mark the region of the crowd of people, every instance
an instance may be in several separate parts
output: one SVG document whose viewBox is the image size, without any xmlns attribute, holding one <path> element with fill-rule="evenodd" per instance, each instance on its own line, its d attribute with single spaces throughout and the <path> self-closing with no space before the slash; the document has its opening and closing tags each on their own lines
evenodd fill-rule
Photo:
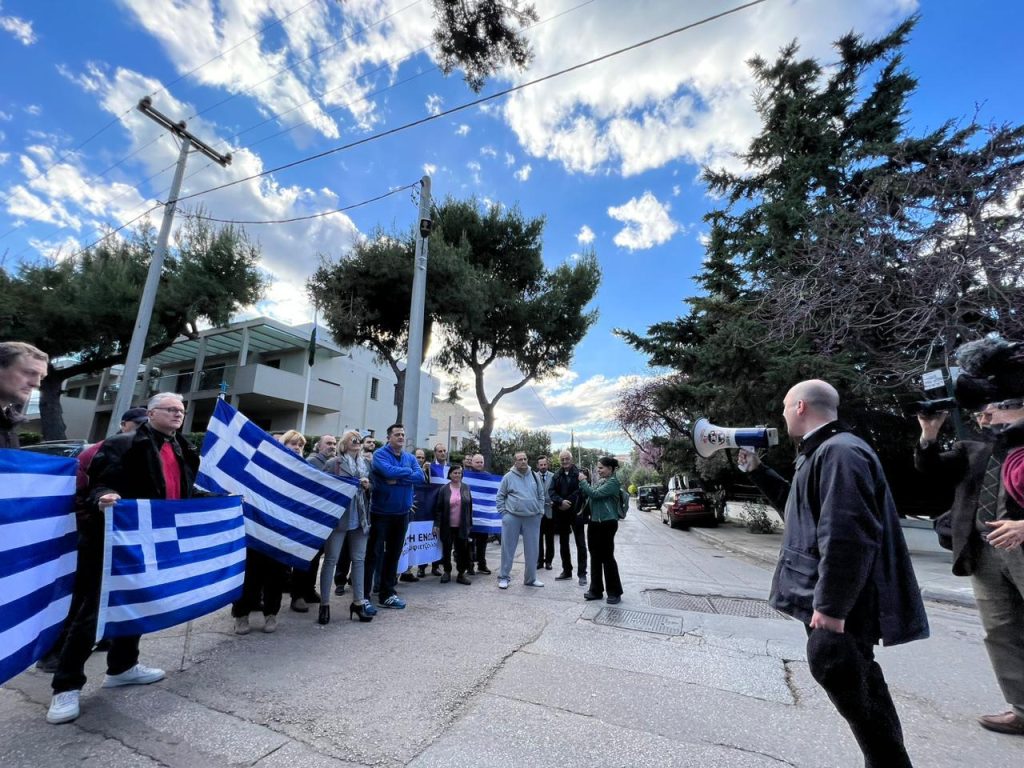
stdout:
<svg viewBox="0 0 1024 768">
<path fill-rule="evenodd" d="M 771 590 L 770 604 L 805 624 L 809 670 L 849 725 L 869 766 L 910 766 L 899 718 L 873 648 L 928 637 L 928 621 L 886 476 L 873 449 L 838 419 L 839 394 L 830 383 L 812 379 L 795 384 L 784 397 L 782 418 L 797 447 L 796 471 L 790 481 L 762 465 L 756 452 L 740 449 L 737 462 L 785 518 L 782 547 Z M 452 466 L 445 445 L 436 445 L 429 463 L 425 451 L 407 452 L 402 424 L 391 425 L 383 445 L 358 432 L 321 436 L 307 460 L 319 470 L 358 481 L 358 490 L 309 568 L 291 570 L 252 549 L 247 551 L 243 595 L 232 607 L 235 633 L 248 634 L 250 614 L 263 612 L 263 632 L 274 632 L 284 589 L 290 589 L 292 611 L 303 613 L 318 602 L 317 624 L 331 622 L 331 597 L 352 592 L 348 618 L 369 623 L 381 608 L 405 609 L 396 584 L 425 578 L 427 565 L 397 573 L 415 496 L 414 487 L 440 475 L 446 478 L 431 511 L 442 555 L 429 566 L 441 583 L 455 582 L 469 586 L 472 575 L 487 574 L 487 534 L 473 531 L 473 495 L 463 472 L 486 470 L 480 453 Z M 937 526 L 953 553 L 953 573 L 971 578 L 991 663 L 1010 709 L 978 718 L 983 728 L 1008 734 L 1024 734 L 1024 344 L 988 338 L 960 349 L 961 372 L 955 386 L 958 405 L 973 410 L 982 438 L 958 440 L 941 450 L 939 432 L 947 414 L 922 412 L 914 463 L 925 475 L 955 483 L 954 505 Z M 102 510 L 123 498 L 186 499 L 193 495 L 199 456 L 179 432 L 185 412 L 180 394 L 162 393 L 122 416 L 121 431 L 83 455 L 79 507 L 79 566 L 69 619 L 51 657 L 54 695 L 46 719 L 53 724 L 77 718 L 86 660 L 94 648 L 103 541 Z M 523 585 L 543 588 L 539 572 L 554 569 L 556 534 L 559 539 L 560 581 L 577 578 L 585 599 L 619 603 L 624 592 L 615 558 L 621 489 L 613 456 L 599 459 L 594 479 L 563 450 L 554 473 L 543 455 L 531 469 L 527 453 L 520 451 L 498 487 L 494 503 L 501 520 L 498 590 L 509 589 L 520 538 L 524 551 Z M 0 447 L 17 447 L 18 410 L 45 376 L 48 359 L 42 351 L 17 341 L 0 343 Z M 118 638 L 109 644 L 104 687 L 153 683 L 165 672 L 139 663 L 139 637 Z M 276 436 L 283 445 L 303 457 L 306 440 L 297 430 Z"/>
</svg>

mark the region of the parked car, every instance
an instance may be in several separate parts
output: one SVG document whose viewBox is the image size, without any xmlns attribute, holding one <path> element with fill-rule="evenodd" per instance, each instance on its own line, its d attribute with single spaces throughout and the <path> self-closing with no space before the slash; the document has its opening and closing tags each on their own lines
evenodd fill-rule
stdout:
<svg viewBox="0 0 1024 768">
<path fill-rule="evenodd" d="M 23 446 L 22 450 L 46 454 L 48 455 L 68 457 L 76 457 L 89 446 L 89 443 L 83 440 L 57 440 L 53 441 L 44 441 L 33 445 Z"/>
<path fill-rule="evenodd" d="M 661 506 L 664 496 L 664 489 L 659 485 L 643 485 L 638 487 L 637 492 L 637 503 L 638 509 L 642 509 L 649 508 L 656 509 Z"/>
<path fill-rule="evenodd" d="M 717 527 L 718 521 L 713 506 L 706 497 L 704 491 L 699 489 L 674 489 L 667 492 L 661 507 L 661 519 L 664 524 L 668 524 L 672 527 L 685 529 L 692 525 L 702 524 L 708 527 Z"/>
</svg>

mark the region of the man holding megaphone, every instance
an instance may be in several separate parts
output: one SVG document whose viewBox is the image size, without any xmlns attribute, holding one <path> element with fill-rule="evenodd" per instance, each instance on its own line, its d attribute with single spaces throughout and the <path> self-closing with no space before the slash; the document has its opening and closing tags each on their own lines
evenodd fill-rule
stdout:
<svg viewBox="0 0 1024 768">
<path fill-rule="evenodd" d="M 849 724 L 869 767 L 901 768 L 912 766 L 904 745 L 900 721 L 872 647 L 880 640 L 887 646 L 924 638 L 929 634 L 927 618 L 897 514 L 881 465 L 873 450 L 837 420 L 839 396 L 834 387 L 821 380 L 807 380 L 793 386 L 784 397 L 783 415 L 789 435 L 799 442 L 796 470 L 791 483 L 761 464 L 755 451 L 741 447 L 737 461 L 785 519 L 783 543 L 771 590 L 771 606 L 804 622 L 808 636 L 807 657 L 810 671 Z"/>
</svg>

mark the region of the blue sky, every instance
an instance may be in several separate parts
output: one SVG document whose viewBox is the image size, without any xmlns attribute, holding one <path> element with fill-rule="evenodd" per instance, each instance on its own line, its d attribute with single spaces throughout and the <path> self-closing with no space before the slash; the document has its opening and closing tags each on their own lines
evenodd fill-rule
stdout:
<svg viewBox="0 0 1024 768">
<path fill-rule="evenodd" d="M 430 172 L 435 196 L 477 197 L 546 217 L 545 260 L 552 267 L 592 247 L 601 263 L 600 320 L 578 349 L 570 370 L 506 398 L 498 410 L 501 423 L 548 429 L 556 446 L 566 443 L 570 427 L 585 444 L 624 452 L 629 446 L 609 421 L 616 395 L 636 377 L 654 375 L 643 359 L 610 334 L 614 327 L 637 329 L 680 314 L 703 256 L 701 216 L 714 205 L 697 179 L 703 162 L 740 168 L 734 156 L 757 129 L 746 60 L 756 52 L 768 58 L 795 37 L 807 54 L 829 59 L 831 41 L 851 29 L 873 37 L 913 12 L 923 16 L 904 59 L 921 83 L 906 120 L 913 131 L 979 112 L 982 121 L 1021 122 L 1019 33 L 1024 17 L 1019 3 L 891 0 L 770 0 L 758 6 L 542 85 L 301 166 L 187 201 L 225 219 L 282 219 L 365 201 Z M 2 0 L 0 18 L 0 253 L 8 270 L 23 261 L 70 253 L 95 239 L 102 224 L 122 224 L 164 197 L 177 151 L 168 134 L 130 108 L 149 93 L 155 106 L 219 149 L 232 149 L 235 163 L 225 170 L 193 155 L 182 194 L 190 194 L 393 128 L 475 98 L 457 73 L 444 79 L 430 55 L 430 0 L 240 0 Z M 537 56 L 526 73 L 509 72 L 487 83 L 484 94 L 558 70 L 733 7 L 717 0 L 536 0 L 541 22 L 529 32 Z M 365 233 L 412 225 L 417 211 L 407 191 L 348 213 L 296 224 L 246 227 L 262 245 L 265 268 L 274 281 L 266 301 L 251 310 L 297 324 L 311 319 L 302 285 L 322 253 L 336 256 Z M 518 377 L 500 365 L 488 385 L 491 392 Z"/>
</svg>

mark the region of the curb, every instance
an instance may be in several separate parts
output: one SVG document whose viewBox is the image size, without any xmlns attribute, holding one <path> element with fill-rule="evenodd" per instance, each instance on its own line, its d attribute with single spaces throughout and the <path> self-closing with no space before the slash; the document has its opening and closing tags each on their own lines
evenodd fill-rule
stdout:
<svg viewBox="0 0 1024 768">
<path fill-rule="evenodd" d="M 715 534 L 714 529 L 704 529 L 692 527 L 688 530 L 699 538 L 719 548 L 739 554 L 774 568 L 777 562 L 777 555 L 769 555 L 759 548 L 749 547 L 731 541 L 727 541 Z M 963 592 L 947 589 L 927 586 L 920 589 L 922 598 L 927 601 L 972 609 L 976 609 L 977 605 L 972 590 Z"/>
</svg>

